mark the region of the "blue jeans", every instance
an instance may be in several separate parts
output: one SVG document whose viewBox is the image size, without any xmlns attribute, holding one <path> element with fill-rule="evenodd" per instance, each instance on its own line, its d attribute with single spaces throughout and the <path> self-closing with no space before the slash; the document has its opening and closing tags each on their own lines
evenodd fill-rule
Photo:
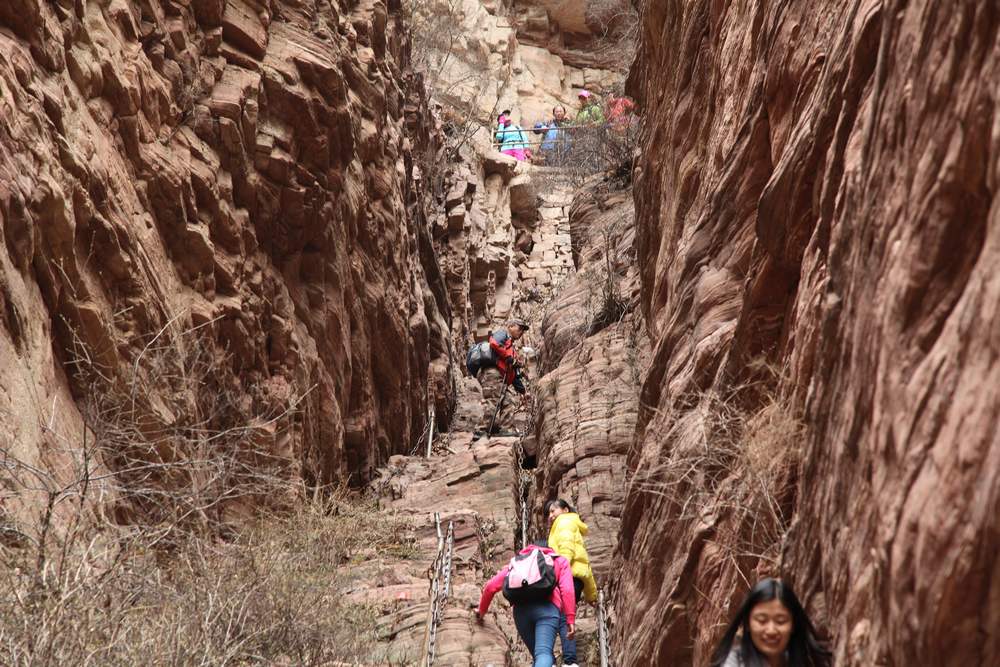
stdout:
<svg viewBox="0 0 1000 667">
<path fill-rule="evenodd" d="M 560 622 L 561 615 L 558 609 L 553 603 L 547 601 L 535 603 L 522 603 L 513 607 L 513 617 L 518 634 L 531 653 L 534 659 L 533 667 L 552 667 L 554 663 L 553 645 Z"/>
<path fill-rule="evenodd" d="M 563 664 L 577 664 L 577 644 L 575 639 L 568 639 L 567 635 L 568 629 L 568 625 L 565 615 L 560 615 L 559 634 L 561 643 Z M 584 583 L 582 579 L 573 577 L 575 600 L 578 606 L 581 600 L 584 587 Z"/>
<path fill-rule="evenodd" d="M 562 650 L 562 660 L 564 665 L 577 663 L 577 643 L 575 639 L 567 639 L 568 624 L 565 615 L 560 615 L 559 624 L 559 633 Z"/>
</svg>

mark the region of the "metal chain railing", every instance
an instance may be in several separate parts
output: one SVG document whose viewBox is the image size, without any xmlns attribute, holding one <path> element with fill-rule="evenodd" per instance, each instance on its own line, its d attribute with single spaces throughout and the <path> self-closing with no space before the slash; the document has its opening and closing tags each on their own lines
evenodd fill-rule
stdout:
<svg viewBox="0 0 1000 667">
<path fill-rule="evenodd" d="M 608 636 L 607 617 L 605 609 L 605 605 L 604 590 L 598 592 L 597 617 L 597 623 L 599 647 L 600 667 L 608 667 L 611 663 L 610 647 Z"/>
<path fill-rule="evenodd" d="M 443 619 L 445 606 L 450 593 L 452 560 L 454 540 L 454 522 L 448 522 L 447 534 L 443 533 L 439 513 L 435 513 L 434 518 L 438 541 L 437 552 L 433 567 L 426 633 L 426 646 L 424 667 L 432 667 L 436 653 L 436 641 L 438 627 Z"/>
</svg>

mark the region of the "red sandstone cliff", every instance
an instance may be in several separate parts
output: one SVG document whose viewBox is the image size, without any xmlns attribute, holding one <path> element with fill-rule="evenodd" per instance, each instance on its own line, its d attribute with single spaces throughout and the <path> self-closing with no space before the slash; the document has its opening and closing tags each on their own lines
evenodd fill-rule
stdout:
<svg viewBox="0 0 1000 667">
<path fill-rule="evenodd" d="M 266 424 L 264 448 L 310 482 L 361 481 L 391 454 L 409 450 L 426 424 L 428 385 L 441 415 L 449 409 L 448 299 L 428 232 L 412 209 L 411 148 L 426 150 L 431 139 L 418 85 L 406 74 L 409 55 L 398 2 L 257 2 L 253 0 L 58 2 L 17 0 L 0 3 L 0 225 L 4 241 L 0 256 L 0 423 L 7 451 L 25 462 L 59 469 L 61 442 L 79 438 L 80 405 L 94 392 L 143 384 L 138 431 L 163 433 L 178 415 L 178 403 L 199 401 L 199 387 L 172 385 L 151 375 L 149 350 L 175 339 L 180 347 L 160 350 L 168 356 L 202 345 L 212 361 L 210 392 L 228 396 L 223 426 L 297 409 L 281 422 Z M 99 385 L 73 375 L 81 354 L 105 377 Z"/>
<path fill-rule="evenodd" d="M 623 574 L 617 592 L 617 639 L 622 665 L 704 664 L 747 579 L 769 571 L 787 575 L 835 646 L 838 665 L 983 665 L 999 663 L 1000 550 L 1000 329 L 998 325 L 1000 241 L 997 170 L 1000 141 L 995 84 L 1000 73 L 1000 11 L 990 2 L 711 3 L 643 2 L 642 43 L 630 87 L 648 111 L 641 171 L 635 190 L 643 306 L 653 342 L 653 364 L 645 380 L 618 555 Z M 766 482 L 754 489 L 746 484 L 754 473 Z"/>
</svg>

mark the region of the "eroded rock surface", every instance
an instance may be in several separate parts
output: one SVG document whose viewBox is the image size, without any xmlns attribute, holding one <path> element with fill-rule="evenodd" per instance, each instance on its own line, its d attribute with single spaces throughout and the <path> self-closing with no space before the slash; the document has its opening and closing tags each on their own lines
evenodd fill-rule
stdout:
<svg viewBox="0 0 1000 667">
<path fill-rule="evenodd" d="M 93 387 L 74 381 L 68 362 L 85 353 L 113 384 L 128 384 L 144 367 L 143 351 L 168 324 L 184 332 L 197 328 L 242 419 L 288 407 L 292 397 L 305 397 L 296 416 L 274 433 L 268 451 L 289 459 L 310 481 L 363 480 L 391 454 L 408 451 L 425 426 L 428 383 L 439 386 L 439 415 L 448 411 L 448 301 L 426 233 L 411 213 L 410 151 L 421 138 L 406 139 L 405 117 L 427 117 L 418 88 L 407 83 L 408 50 L 397 3 L 226 0 L 59 3 L 21 0 L 0 5 L 0 218 L 5 243 L 0 255 L 0 300 L 4 317 L 0 350 L 0 421 L 14 455 L 34 465 L 80 433 L 77 405 Z M 152 420 L 169 421 L 171 416 L 151 405 Z"/>
<path fill-rule="evenodd" d="M 536 386 L 535 436 L 525 442 L 526 451 L 537 458 L 532 518 L 539 533 L 548 535 L 548 520 L 543 511 L 545 501 L 561 497 L 574 506 L 588 525 L 587 548 L 600 588 L 608 585 L 624 499 L 625 481 L 625 458 L 633 439 L 638 411 L 638 388 L 647 361 L 640 351 L 647 347 L 640 317 L 633 307 L 637 300 L 638 273 L 632 260 L 634 230 L 630 191 L 603 193 L 588 187 L 577 193 L 567 224 L 579 259 L 576 272 L 566 279 L 547 305 L 542 325 L 542 369 L 545 373 Z"/>
<path fill-rule="evenodd" d="M 703 664 L 742 590 L 736 568 L 750 578 L 769 571 L 787 575 L 835 648 L 837 664 L 992 664 L 1000 661 L 998 548 L 1000 333 L 997 323 L 1000 218 L 997 214 L 998 117 L 992 87 L 1000 71 L 997 9 L 989 2 L 877 4 L 859 0 L 845 3 L 643 3 L 641 50 L 630 86 L 649 113 L 636 197 L 643 304 L 653 342 L 653 363 L 643 387 L 637 446 L 629 458 L 631 481 L 623 514 L 616 632 L 623 665 Z M 751 524 L 734 520 L 730 492 L 739 479 L 722 475 L 686 479 L 682 492 L 709 496 L 695 517 L 662 492 L 676 466 L 714 441 L 710 401 L 719 400 L 752 414 L 772 396 L 804 429 L 794 446 L 770 454 L 794 460 L 794 475 L 774 488 L 788 537 L 734 553 L 721 547 Z"/>
</svg>

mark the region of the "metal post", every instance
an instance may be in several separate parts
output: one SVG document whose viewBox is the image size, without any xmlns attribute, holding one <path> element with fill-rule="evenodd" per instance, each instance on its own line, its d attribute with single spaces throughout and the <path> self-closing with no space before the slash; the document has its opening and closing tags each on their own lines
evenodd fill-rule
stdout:
<svg viewBox="0 0 1000 667">
<path fill-rule="evenodd" d="M 598 630 L 600 667 L 609 667 L 609 653 L 605 610 L 604 605 L 604 593 L 602 589 L 598 594 L 597 622 Z"/>
<path fill-rule="evenodd" d="M 526 494 L 523 489 L 521 500 L 522 549 L 527 547 L 528 543 L 528 518 L 526 498 Z"/>
<path fill-rule="evenodd" d="M 434 570 L 432 575 L 431 598 L 429 603 L 428 620 L 425 636 L 425 654 L 423 663 L 424 667 L 432 667 L 436 654 L 436 637 L 438 627 L 443 619 L 445 607 L 450 591 L 454 538 L 454 522 L 449 522 L 446 537 L 441 528 L 440 514 L 434 513 L 438 542 L 437 555 L 434 562 Z"/>
<path fill-rule="evenodd" d="M 431 457 L 435 423 L 435 408 L 432 402 L 429 408 L 428 426 L 427 450 L 427 458 Z"/>
</svg>

